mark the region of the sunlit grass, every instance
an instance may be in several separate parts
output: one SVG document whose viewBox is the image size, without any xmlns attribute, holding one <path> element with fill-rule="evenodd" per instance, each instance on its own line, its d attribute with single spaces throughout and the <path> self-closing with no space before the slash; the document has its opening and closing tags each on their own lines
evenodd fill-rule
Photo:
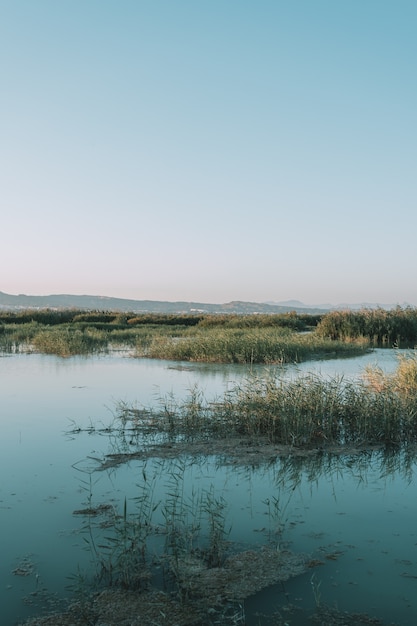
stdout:
<svg viewBox="0 0 417 626">
<path fill-rule="evenodd" d="M 217 319 L 213 316 L 196 322 L 193 318 L 166 316 L 165 324 L 162 316 L 147 316 L 139 323 L 136 318 L 119 315 L 98 315 L 76 314 L 70 322 L 65 317 L 52 324 L 15 316 L 0 324 L 0 349 L 7 352 L 32 351 L 63 356 L 104 352 L 113 349 L 130 349 L 136 356 L 177 360 L 231 363 L 279 363 L 298 362 L 314 358 L 331 358 L 343 356 L 355 356 L 363 353 L 369 348 L 365 340 L 350 341 L 336 341 L 319 336 L 314 332 L 299 332 L 289 327 L 300 323 L 295 316 L 287 318 L 260 316 L 221 316 Z M 54 319 L 50 312 L 44 319 Z"/>
<path fill-rule="evenodd" d="M 160 406 L 144 412 L 122 404 L 118 407 L 120 420 L 128 420 L 138 430 L 163 432 L 173 434 L 227 437 L 233 436 L 266 437 L 270 442 L 294 446 L 311 447 L 325 447 L 331 445 L 399 445 L 403 443 L 417 441 L 417 358 L 415 354 L 408 357 L 400 357 L 396 373 L 387 376 L 379 370 L 375 370 L 376 379 L 367 371 L 362 380 L 346 380 L 342 377 L 328 379 L 318 375 L 310 374 L 290 379 L 276 377 L 270 374 L 263 376 L 252 375 L 214 401 L 207 401 L 199 388 L 192 389 L 188 399 L 178 404 L 173 397 L 163 398 Z"/>
<path fill-rule="evenodd" d="M 320 336 L 338 340 L 345 340 L 365 337 L 376 346 L 390 346 L 414 347 L 417 343 L 417 309 L 413 307 L 407 307 L 403 308 L 399 306 L 392 310 L 386 310 L 381 308 L 373 309 L 364 308 L 358 311 L 347 310 L 343 311 L 333 311 L 323 316 L 317 327 L 317 332 Z"/>
<path fill-rule="evenodd" d="M 364 380 L 369 387 L 378 392 L 392 392 L 406 396 L 417 396 L 417 351 L 411 352 L 397 353 L 397 367 L 394 373 L 390 374 L 386 374 L 381 368 L 375 367 L 366 367 L 364 374 Z"/>
<path fill-rule="evenodd" d="M 299 333 L 283 328 L 252 328 L 240 329 L 210 327 L 202 329 L 194 329 L 190 330 L 180 338 L 167 335 L 163 336 L 159 335 L 154 336 L 148 346 L 142 344 L 136 355 L 175 360 L 250 364 L 253 363 L 269 364 L 278 363 L 294 363 L 315 358 L 330 358 L 338 356 L 356 356 L 363 353 L 369 348 L 366 341 L 349 342 L 335 341 L 317 336 L 315 333 Z"/>
</svg>

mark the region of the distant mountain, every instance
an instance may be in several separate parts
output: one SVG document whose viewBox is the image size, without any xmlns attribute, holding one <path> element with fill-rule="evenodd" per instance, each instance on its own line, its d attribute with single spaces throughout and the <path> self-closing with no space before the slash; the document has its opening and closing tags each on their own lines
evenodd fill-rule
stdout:
<svg viewBox="0 0 417 626">
<path fill-rule="evenodd" d="M 374 308 L 381 307 L 389 310 L 398 305 L 392 304 L 361 303 L 355 304 L 342 303 L 337 305 L 328 304 L 309 305 L 297 300 L 289 300 L 278 302 L 271 301 L 259 303 L 255 302 L 235 301 L 219 304 L 197 302 L 177 301 L 138 300 L 89 295 L 54 294 L 43 296 L 37 296 L 21 294 L 17 295 L 8 294 L 0 291 L 0 309 L 18 310 L 29 309 L 70 309 L 143 313 L 181 314 L 200 313 L 213 313 L 262 314 L 285 313 L 293 311 L 298 313 L 317 314 L 322 314 L 331 310 L 344 310 L 348 309 L 357 310 L 363 308 Z M 403 307 L 409 306 L 404 302 Z"/>
<path fill-rule="evenodd" d="M 313 309 L 321 311 L 328 311 L 335 310 L 339 311 L 348 309 L 353 310 L 358 310 L 366 308 L 369 309 L 373 309 L 380 308 L 388 310 L 395 308 L 398 304 L 386 304 L 362 302 L 363 303 L 341 303 L 334 305 L 329 303 L 312 305 L 305 304 L 298 300 L 289 300 L 280 302 L 268 301 L 266 304 L 273 306 L 284 306 L 299 310 Z M 404 302 L 401 306 L 404 307 L 411 306 Z"/>
<path fill-rule="evenodd" d="M 267 301 L 266 304 L 274 306 L 281 306 L 301 308 L 308 308 L 308 306 L 298 300 L 287 300 L 285 301 L 276 302 L 274 301 Z"/>
<path fill-rule="evenodd" d="M 289 301 L 285 304 L 271 303 L 260 303 L 237 301 L 220 304 L 181 301 L 177 302 L 163 301 L 123 299 L 110 297 L 86 295 L 55 294 L 43 296 L 37 296 L 21 294 L 17 295 L 6 294 L 0 291 L 0 308 L 12 310 L 35 309 L 70 309 L 148 313 L 182 314 L 193 313 L 214 313 L 261 314 L 284 313 L 294 311 L 301 313 L 320 314 L 329 309 L 317 307 L 310 307 L 296 301 Z"/>
<path fill-rule="evenodd" d="M 288 307 L 292 309 L 309 309 L 330 310 L 334 308 L 333 304 L 325 303 L 327 304 L 309 305 L 304 303 L 298 300 L 287 300 L 285 301 L 281 301 L 277 302 L 273 301 L 268 301 L 265 303 L 274 306 L 283 306 Z"/>
</svg>

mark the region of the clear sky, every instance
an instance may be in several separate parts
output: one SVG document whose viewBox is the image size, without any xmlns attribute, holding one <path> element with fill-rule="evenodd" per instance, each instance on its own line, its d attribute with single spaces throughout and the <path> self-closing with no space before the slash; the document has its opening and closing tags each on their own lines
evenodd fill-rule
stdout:
<svg viewBox="0 0 417 626">
<path fill-rule="evenodd" d="M 203 302 L 303 300 L 306 304 L 360 302 L 417 304 L 417 1 L 409 0 L 0 0 L 0 291 L 15 294 L 83 293 L 140 299 L 187 300 Z"/>
</svg>

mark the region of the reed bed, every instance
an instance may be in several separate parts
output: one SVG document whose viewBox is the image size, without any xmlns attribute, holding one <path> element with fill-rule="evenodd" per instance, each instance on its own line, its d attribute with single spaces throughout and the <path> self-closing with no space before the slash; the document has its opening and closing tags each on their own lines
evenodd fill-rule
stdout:
<svg viewBox="0 0 417 626">
<path fill-rule="evenodd" d="M 166 323 L 156 316 L 146 316 L 147 323 L 137 323 L 136 319 L 121 315 L 106 315 L 98 315 L 77 313 L 69 323 L 67 317 L 58 317 L 56 323 L 51 324 L 36 320 L 28 321 L 29 317 L 24 317 L 25 323 L 16 320 L 18 316 L 10 316 L 7 323 L 0 324 L 0 350 L 10 352 L 34 350 L 40 352 L 65 356 L 103 352 L 116 348 L 125 348 L 135 351 L 135 356 L 181 360 L 232 363 L 276 363 L 299 362 L 307 359 L 346 356 L 356 356 L 367 350 L 367 342 L 363 340 L 352 342 L 335 341 L 318 336 L 315 332 L 297 332 L 286 326 L 282 326 L 282 316 L 269 316 L 270 325 L 260 316 L 231 316 L 227 320 L 220 315 L 216 322 L 208 317 L 205 324 L 200 325 L 200 321 L 179 316 L 167 316 Z"/>
<path fill-rule="evenodd" d="M 387 375 L 379 367 L 369 367 L 364 370 L 364 378 L 367 384 L 376 391 L 382 393 L 386 391 L 392 392 L 404 396 L 412 396 L 417 395 L 417 350 L 404 353 L 397 353 L 397 366 L 396 371 L 392 374 Z"/>
<path fill-rule="evenodd" d="M 417 343 L 417 308 L 409 307 L 397 307 L 391 311 L 380 308 L 372 309 L 365 308 L 358 311 L 334 311 L 323 316 L 317 327 L 317 335 L 335 340 L 352 340 L 362 337 L 366 338 L 375 345 L 386 346 L 395 346 L 414 347 Z"/>
<path fill-rule="evenodd" d="M 189 326 L 198 324 L 200 319 L 192 316 L 152 315 L 136 316 L 138 315 L 105 312 L 55 311 L 28 311 L 18 312 L 0 312 L 0 352 L 28 352 L 33 351 L 64 356 L 80 354 L 87 355 L 119 348 L 132 349 L 139 346 L 145 349 L 155 336 L 181 336 Z"/>
<path fill-rule="evenodd" d="M 84 354 L 107 350 L 114 346 L 136 349 L 136 356 L 180 360 L 232 363 L 276 363 L 299 362 L 307 359 L 358 355 L 371 346 L 414 346 L 417 342 L 417 310 L 410 307 L 404 308 L 398 307 L 390 312 L 383 309 L 364 309 L 360 311 L 335 311 L 322 316 L 291 313 L 275 315 L 175 315 L 72 311 L 44 311 L 0 312 L 0 350 L 11 352 L 32 349 L 42 352 L 61 355 Z"/>
<path fill-rule="evenodd" d="M 316 327 L 323 315 L 305 314 L 300 314 L 293 311 L 292 312 L 279 314 L 250 314 L 246 315 L 228 314 L 214 314 L 202 316 L 198 323 L 199 328 L 215 327 L 230 328 L 254 328 L 277 327 L 288 328 L 295 331 L 306 331 Z"/>
<path fill-rule="evenodd" d="M 283 363 L 295 363 L 310 359 L 319 358 L 347 356 L 356 356 L 365 352 L 368 348 L 368 342 L 364 340 L 359 340 L 352 342 L 335 341 L 317 336 L 315 333 L 297 333 L 285 328 L 251 328 L 243 329 L 209 327 L 202 329 L 193 329 L 181 337 L 162 336 L 158 335 L 153 338 L 147 347 L 143 345 L 137 348 L 137 356 L 144 356 L 174 360 L 249 364 L 254 363 L 266 364 Z"/>
<path fill-rule="evenodd" d="M 41 330 L 33 337 L 32 342 L 33 348 L 37 351 L 47 354 L 56 354 L 62 356 L 69 356 L 77 354 L 90 354 L 102 350 L 108 346 L 108 337 L 97 331 L 83 331 L 79 329 L 65 328 L 61 328 L 57 329 L 53 328 L 51 329 Z"/>
<path fill-rule="evenodd" d="M 192 389 L 188 399 L 182 403 L 176 403 L 172 397 L 161 400 L 161 406 L 144 412 L 125 405 L 118 405 L 119 417 L 125 424 L 128 420 L 134 429 L 180 435 L 188 437 L 228 437 L 232 436 L 265 437 L 271 442 L 284 445 L 314 447 L 321 446 L 372 445 L 376 444 L 397 445 L 417 441 L 417 358 L 415 353 L 408 357 L 400 357 L 396 373 L 387 376 L 375 369 L 375 377 L 369 369 L 362 379 L 352 381 L 341 378 L 324 379 L 320 376 L 311 374 L 288 380 L 270 375 L 262 376 L 250 375 L 244 383 L 236 386 L 221 398 L 211 402 L 206 401 L 201 391 L 197 388 Z"/>
<path fill-rule="evenodd" d="M 26 350 L 32 343 L 34 338 L 41 328 L 41 325 L 34 321 L 24 324 L 8 324 L 10 325 L 0 324 L 0 350 L 8 353 Z"/>
<path fill-rule="evenodd" d="M 0 325 L 0 351 L 7 352 L 32 351 L 63 356 L 68 356 L 80 354 L 85 355 L 121 348 L 134 350 L 138 346 L 147 347 L 155 335 L 163 336 L 167 332 L 171 337 L 176 335 L 176 327 L 159 327 L 145 325 L 137 328 L 131 327 L 126 324 L 114 323 L 105 324 L 97 321 L 93 326 L 82 320 L 75 322 L 49 326 L 35 321 L 23 324 L 14 324 Z M 178 332 L 179 336 L 183 330 L 181 326 Z"/>
</svg>

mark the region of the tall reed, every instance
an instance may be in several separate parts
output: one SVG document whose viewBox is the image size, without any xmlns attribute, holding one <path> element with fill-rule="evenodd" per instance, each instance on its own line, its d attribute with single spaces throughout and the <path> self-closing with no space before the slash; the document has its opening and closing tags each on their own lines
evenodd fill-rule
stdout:
<svg viewBox="0 0 417 626">
<path fill-rule="evenodd" d="M 197 388 L 193 388 L 189 398 L 181 403 L 175 403 L 171 397 L 169 411 L 165 400 L 160 407 L 149 411 L 144 418 L 145 423 L 151 419 L 153 428 L 171 434 L 178 433 L 190 437 L 211 435 L 225 437 L 239 435 L 254 437 L 266 437 L 270 442 L 299 446 L 398 444 L 417 441 L 417 359 L 415 355 L 407 357 L 401 357 L 395 374 L 387 376 L 378 371 L 372 377 L 368 369 L 362 380 L 346 380 L 342 377 L 326 379 L 317 375 L 309 374 L 292 379 L 286 379 L 269 374 L 262 376 L 252 374 L 242 383 L 227 391 L 222 398 L 209 402 Z M 124 420 L 136 420 L 139 429 L 146 426 L 140 422 L 135 409 L 124 405 L 119 408 Z"/>
<path fill-rule="evenodd" d="M 48 354 L 56 354 L 62 356 L 68 356 L 76 354 L 87 354 L 102 350 L 108 345 L 108 337 L 97 332 L 89 331 L 84 332 L 78 329 L 67 328 L 63 329 L 53 328 L 39 331 L 32 339 L 32 343 L 35 350 Z"/>
<path fill-rule="evenodd" d="M 331 312 L 323 316 L 317 327 L 317 334 L 322 337 L 326 337 L 333 340 L 352 340 L 363 336 L 376 345 L 402 345 L 414 347 L 417 342 L 417 308 L 409 307 L 403 308 L 399 306 L 391 310 L 386 310 L 381 308 L 373 309 L 364 308 L 358 311 L 347 310 Z"/>
</svg>

